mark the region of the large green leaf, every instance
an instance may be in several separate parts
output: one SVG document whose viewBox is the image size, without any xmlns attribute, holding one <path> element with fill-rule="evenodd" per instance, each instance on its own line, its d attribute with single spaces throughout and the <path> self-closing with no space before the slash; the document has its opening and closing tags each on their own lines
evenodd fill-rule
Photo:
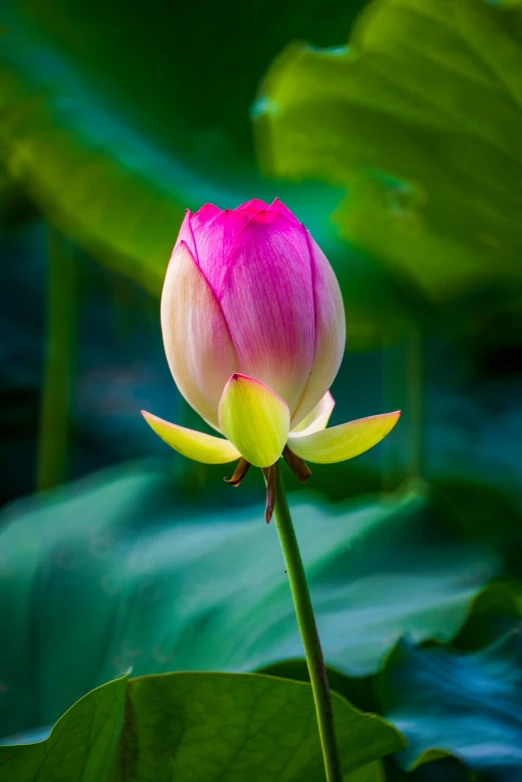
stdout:
<svg viewBox="0 0 522 782">
<path fill-rule="evenodd" d="M 257 6 L 225 9 L 211 2 L 176 9 L 164 0 L 154 0 L 150 9 L 98 0 L 80 10 L 69 0 L 52 0 L 44 6 L 27 0 L 6 3 L 0 62 L 0 144 L 10 173 L 22 182 L 48 218 L 95 255 L 157 294 L 160 290 L 166 266 L 185 208 L 196 209 L 207 200 L 229 208 L 254 196 L 270 200 L 280 195 L 310 228 L 331 259 L 340 278 L 349 310 L 348 333 L 355 345 L 390 339 L 423 313 L 407 287 L 368 258 L 351 252 L 329 220 L 344 191 L 318 184 L 299 188 L 268 182 L 258 174 L 251 151 L 248 106 L 253 100 L 259 79 L 277 50 L 290 38 L 308 33 L 325 42 L 334 33 L 337 21 L 347 27 L 358 6 L 336 6 L 334 14 L 324 14 L 318 1 L 292 9 L 280 5 L 264 10 L 261 26 Z"/>
<path fill-rule="evenodd" d="M 181 670 L 222 670 L 244 672 L 303 655 L 275 527 L 264 524 L 262 504 L 231 510 L 209 503 L 209 507 L 184 503 L 162 474 L 129 468 L 96 476 L 89 481 L 14 505 L 0 517 L 0 595 L 4 626 L 9 628 L 0 650 L 1 715 L 0 736 L 51 723 L 82 694 L 131 666 L 137 674 Z M 399 636 L 408 631 L 418 642 L 432 637 L 444 643 L 452 639 L 466 620 L 475 596 L 502 567 L 498 556 L 485 546 L 453 539 L 423 493 L 409 492 L 383 501 L 373 498 L 333 506 L 310 491 L 292 495 L 292 506 L 328 663 L 350 676 L 375 672 Z"/>
<path fill-rule="evenodd" d="M 58 779 L 92 782 L 231 782 L 245 778 L 256 782 L 302 782 L 324 782 L 324 771 L 310 685 L 258 675 L 194 674 L 181 673 L 140 678 L 127 682 L 126 676 L 104 685 L 85 696 L 60 719 L 48 738 L 41 743 L 1 747 L 0 780 L 6 782 L 53 782 Z M 334 693 L 333 705 L 342 769 L 345 774 L 361 769 L 352 781 L 375 780 L 376 767 L 375 760 L 403 748 L 403 739 L 393 727 L 374 715 L 363 715 Z"/>
<path fill-rule="evenodd" d="M 444 304 L 456 300 L 460 312 L 466 298 L 477 305 L 476 294 L 482 291 L 481 308 L 489 309 L 501 293 L 515 310 L 514 294 L 520 310 L 522 231 L 520 227 L 522 163 L 522 11 L 519 6 L 508 8 L 478 0 L 374 0 L 363 13 L 347 47 L 321 50 L 292 43 L 274 64 L 267 77 L 263 98 L 258 105 L 260 148 L 266 170 L 292 179 L 313 176 L 347 187 L 350 193 L 336 216 L 345 237 L 415 280 L 432 301 Z"/>
<path fill-rule="evenodd" d="M 419 649 L 403 641 L 392 654 L 380 679 L 380 689 L 385 713 L 407 736 L 410 746 L 399 755 L 404 768 L 413 768 L 451 753 L 471 768 L 487 773 L 489 779 L 513 782 L 519 781 L 522 762 L 522 716 L 521 712 L 522 654 L 521 637 L 519 631 L 510 634 L 485 650 L 471 654 L 456 653 L 445 649 Z"/>
</svg>

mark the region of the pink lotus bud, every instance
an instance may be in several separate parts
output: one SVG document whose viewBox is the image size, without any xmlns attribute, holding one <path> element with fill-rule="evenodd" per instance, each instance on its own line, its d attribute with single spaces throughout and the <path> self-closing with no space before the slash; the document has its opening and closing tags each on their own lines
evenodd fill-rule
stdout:
<svg viewBox="0 0 522 782">
<path fill-rule="evenodd" d="M 276 200 L 270 205 L 254 199 L 233 210 L 220 210 L 209 203 L 194 214 L 187 212 L 171 257 L 162 295 L 161 319 L 166 355 L 176 384 L 187 401 L 212 426 L 219 429 L 218 409 L 227 381 L 236 373 L 254 378 L 269 386 L 289 407 L 291 429 L 311 412 L 327 392 L 340 366 L 345 344 L 345 319 L 340 289 L 330 264 L 307 230 L 281 202 Z"/>
<path fill-rule="evenodd" d="M 335 402 L 328 391 L 341 363 L 345 341 L 344 309 L 338 283 L 328 261 L 306 229 L 278 199 L 269 206 L 255 199 L 235 209 L 222 211 L 209 203 L 184 219 L 168 268 L 161 301 L 161 323 L 167 359 L 177 386 L 192 407 L 225 438 L 187 429 L 142 411 L 152 430 L 174 449 L 189 458 L 207 463 L 220 464 L 240 460 L 229 482 L 238 486 L 251 464 L 263 469 L 268 483 L 266 520 L 272 513 L 274 465 L 282 455 L 300 479 L 305 481 L 311 472 L 303 460 L 327 464 L 353 458 L 382 440 L 398 421 L 399 412 L 368 417 L 326 429 Z"/>
</svg>

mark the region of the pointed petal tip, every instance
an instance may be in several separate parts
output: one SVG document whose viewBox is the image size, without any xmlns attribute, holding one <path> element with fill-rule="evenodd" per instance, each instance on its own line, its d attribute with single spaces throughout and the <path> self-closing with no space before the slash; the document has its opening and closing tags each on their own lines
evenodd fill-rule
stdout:
<svg viewBox="0 0 522 782">
<path fill-rule="evenodd" d="M 199 271 L 199 267 L 194 253 L 185 239 L 179 239 L 179 236 L 170 256 L 168 266 L 167 264 L 166 278 L 168 274 L 174 259 L 179 257 L 179 252 L 186 253 L 190 258 L 192 262 Z"/>
<path fill-rule="evenodd" d="M 231 375 L 226 385 L 238 384 L 240 385 L 244 383 L 252 384 L 259 382 L 252 378 L 247 375 L 237 372 Z"/>
<path fill-rule="evenodd" d="M 230 380 L 239 381 L 246 381 L 253 384 L 259 384 L 268 387 L 264 382 L 256 378 L 245 374 L 240 372 L 236 372 L 231 375 Z"/>
<path fill-rule="evenodd" d="M 294 224 L 299 225 L 299 221 L 290 209 L 277 197 L 272 201 L 269 207 L 270 211 L 277 212 L 291 220 Z"/>
<path fill-rule="evenodd" d="M 202 223 L 210 219 L 222 211 L 221 209 L 211 202 L 207 202 L 201 206 L 194 214 Z M 188 208 L 186 211 L 189 212 Z"/>
<path fill-rule="evenodd" d="M 188 251 L 191 255 L 192 257 L 192 253 L 185 239 L 182 239 L 177 243 L 176 248 L 181 247 L 182 247 Z"/>
<path fill-rule="evenodd" d="M 234 445 L 226 439 L 210 435 L 174 424 L 145 411 L 141 411 L 144 418 L 153 431 L 169 446 L 187 458 L 208 464 L 221 464 L 230 462 L 240 458 L 240 454 Z"/>
<path fill-rule="evenodd" d="M 237 383 L 246 387 L 254 388 L 257 387 L 264 395 L 267 391 L 276 398 L 286 405 L 286 404 L 280 395 L 275 392 L 272 388 L 262 381 L 248 375 L 237 372 L 231 375 L 226 385 L 232 385 L 232 383 Z"/>
<path fill-rule="evenodd" d="M 267 209 L 269 205 L 261 199 L 256 198 L 252 198 L 236 207 L 235 211 L 239 213 L 256 213 L 263 210 Z"/>
</svg>

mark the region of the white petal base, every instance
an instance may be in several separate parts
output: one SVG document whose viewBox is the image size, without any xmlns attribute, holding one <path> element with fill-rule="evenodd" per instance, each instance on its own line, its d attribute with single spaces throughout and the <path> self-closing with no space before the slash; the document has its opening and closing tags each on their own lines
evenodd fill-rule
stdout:
<svg viewBox="0 0 522 782">
<path fill-rule="evenodd" d="M 328 391 L 322 398 L 312 411 L 296 426 L 292 430 L 292 435 L 297 435 L 301 437 L 326 428 L 335 404 L 332 394 Z"/>
</svg>

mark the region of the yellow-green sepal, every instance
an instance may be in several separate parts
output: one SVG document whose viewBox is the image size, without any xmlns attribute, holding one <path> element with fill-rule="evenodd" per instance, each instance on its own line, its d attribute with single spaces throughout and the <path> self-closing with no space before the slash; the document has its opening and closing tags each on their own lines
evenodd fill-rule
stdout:
<svg viewBox="0 0 522 782">
<path fill-rule="evenodd" d="M 339 462 L 355 457 L 371 448 L 383 439 L 396 424 L 400 416 L 400 411 L 359 419 L 303 436 L 299 434 L 288 436 L 288 445 L 291 451 L 301 458 L 309 462 L 323 464 Z"/>
<path fill-rule="evenodd" d="M 229 380 L 224 390 L 219 407 L 219 422 L 221 431 L 237 448 L 243 457 L 254 466 L 265 468 L 275 463 L 281 455 L 288 436 L 290 421 L 290 413 L 287 405 L 270 387 L 258 380 L 241 374 L 234 374 Z"/>
<path fill-rule="evenodd" d="M 189 459 L 209 464 L 219 464 L 231 462 L 240 458 L 240 454 L 234 445 L 227 440 L 173 424 L 143 410 L 142 415 L 155 433 L 172 448 Z"/>
</svg>

